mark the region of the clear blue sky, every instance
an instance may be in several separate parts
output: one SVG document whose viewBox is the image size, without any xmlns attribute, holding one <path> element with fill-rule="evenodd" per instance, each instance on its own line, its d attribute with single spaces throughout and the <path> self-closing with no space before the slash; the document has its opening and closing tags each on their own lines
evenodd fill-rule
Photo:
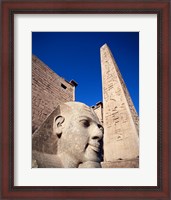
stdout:
<svg viewBox="0 0 171 200">
<path fill-rule="evenodd" d="M 62 77 L 69 81 L 73 78 L 78 84 L 76 91 L 76 101 L 84 102 L 86 104 L 90 106 L 95 105 L 98 101 L 102 101 L 102 89 L 100 55 L 100 48 L 103 44 L 107 43 L 107 44 L 111 50 L 114 57 L 122 75 L 137 111 L 139 113 L 139 32 L 32 32 L 32 53 L 35 55 L 46 64 L 55 72 Z"/>
</svg>

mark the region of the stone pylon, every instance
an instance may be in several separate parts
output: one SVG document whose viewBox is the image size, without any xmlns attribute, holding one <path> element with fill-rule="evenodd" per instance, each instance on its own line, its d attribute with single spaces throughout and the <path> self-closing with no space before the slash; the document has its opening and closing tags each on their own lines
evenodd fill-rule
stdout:
<svg viewBox="0 0 171 200">
<path fill-rule="evenodd" d="M 113 162 L 119 160 L 125 160 L 137 158 L 139 155 L 139 119 L 131 99 L 125 84 L 122 77 L 120 73 L 117 65 L 108 46 L 106 44 L 101 47 L 100 51 L 101 55 L 102 78 L 103 92 L 103 110 L 104 132 L 104 162 Z"/>
</svg>

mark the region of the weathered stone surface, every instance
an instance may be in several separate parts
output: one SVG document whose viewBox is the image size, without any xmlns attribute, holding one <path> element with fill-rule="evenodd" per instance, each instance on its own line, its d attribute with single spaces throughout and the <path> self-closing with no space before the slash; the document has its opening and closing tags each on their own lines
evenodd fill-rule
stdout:
<svg viewBox="0 0 171 200">
<path fill-rule="evenodd" d="M 38 165 L 36 160 L 32 160 L 32 168 L 38 168 Z"/>
<path fill-rule="evenodd" d="M 103 128 L 98 118 L 93 109 L 89 107 L 82 103 L 76 102 L 68 102 L 58 106 L 47 118 L 38 130 L 33 134 L 32 139 L 32 144 L 33 154 L 32 152 L 33 166 L 37 164 L 39 168 L 41 167 L 45 168 L 46 167 L 73 167 L 101 167 L 100 162 L 101 162 L 102 146 Z"/>
<path fill-rule="evenodd" d="M 104 142 L 104 161 L 111 162 L 122 159 L 131 159 L 139 157 L 139 144 L 138 129 L 138 125 L 139 119 L 131 99 L 118 68 L 116 63 L 107 45 L 106 44 L 101 47 L 100 53 L 101 52 L 102 81 L 103 85 L 103 108 Z"/>
<path fill-rule="evenodd" d="M 92 106 L 92 107 L 94 111 L 98 117 L 101 123 L 103 124 L 103 103 L 101 102 L 97 102 L 95 106 Z"/>
<path fill-rule="evenodd" d="M 133 159 L 129 160 L 120 160 L 113 162 L 101 162 L 102 169 L 103 168 L 139 168 L 139 159 Z"/>
<path fill-rule="evenodd" d="M 66 81 L 66 80 L 59 76 L 54 72 L 45 64 L 35 56 L 33 54 L 32 59 L 32 132 L 34 132 L 41 124 L 47 117 L 57 106 L 59 104 L 70 101 L 74 101 L 75 99 L 75 88 L 77 84 L 73 80 L 70 82 Z"/>
<path fill-rule="evenodd" d="M 101 168 L 101 164 L 97 162 L 88 161 L 86 162 L 85 162 L 79 165 L 79 168 Z"/>
</svg>

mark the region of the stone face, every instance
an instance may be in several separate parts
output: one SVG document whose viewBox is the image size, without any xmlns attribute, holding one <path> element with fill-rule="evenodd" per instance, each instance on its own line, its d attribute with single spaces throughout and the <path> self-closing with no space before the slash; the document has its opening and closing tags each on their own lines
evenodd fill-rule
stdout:
<svg viewBox="0 0 171 200">
<path fill-rule="evenodd" d="M 76 168 L 77 167 L 83 168 L 92 167 L 101 167 L 100 163 L 101 161 L 102 147 L 103 129 L 101 124 L 98 118 L 93 109 L 89 107 L 82 103 L 76 102 L 68 102 L 59 105 L 47 118 L 37 131 L 33 134 L 32 139 L 32 151 L 33 167 L 38 166 L 39 168 L 54 167 Z"/>
<path fill-rule="evenodd" d="M 103 89 L 103 115 L 104 137 L 104 161 L 111 162 L 118 160 L 121 160 L 137 158 L 139 155 L 139 141 L 138 132 L 139 128 L 138 127 L 139 119 L 131 99 L 127 89 L 120 73 L 117 65 L 107 45 L 105 44 L 100 48 L 101 56 L 102 77 Z"/>
<path fill-rule="evenodd" d="M 32 132 L 34 132 L 41 124 L 47 117 L 57 106 L 59 104 L 70 101 L 74 101 L 75 99 L 75 92 L 76 82 L 72 80 L 70 83 L 59 76 L 54 72 L 45 64 L 41 61 L 35 56 L 33 54 L 32 59 Z"/>
</svg>

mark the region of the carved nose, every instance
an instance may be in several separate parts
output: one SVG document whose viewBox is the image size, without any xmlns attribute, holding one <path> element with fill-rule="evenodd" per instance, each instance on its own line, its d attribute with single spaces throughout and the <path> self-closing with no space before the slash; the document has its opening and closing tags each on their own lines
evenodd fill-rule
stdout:
<svg viewBox="0 0 171 200">
<path fill-rule="evenodd" d="M 99 125 L 98 125 L 94 127 L 94 130 L 92 130 L 91 137 L 91 139 L 95 140 L 99 140 L 98 141 L 102 139 L 103 135 L 103 131 L 101 126 Z"/>
</svg>

